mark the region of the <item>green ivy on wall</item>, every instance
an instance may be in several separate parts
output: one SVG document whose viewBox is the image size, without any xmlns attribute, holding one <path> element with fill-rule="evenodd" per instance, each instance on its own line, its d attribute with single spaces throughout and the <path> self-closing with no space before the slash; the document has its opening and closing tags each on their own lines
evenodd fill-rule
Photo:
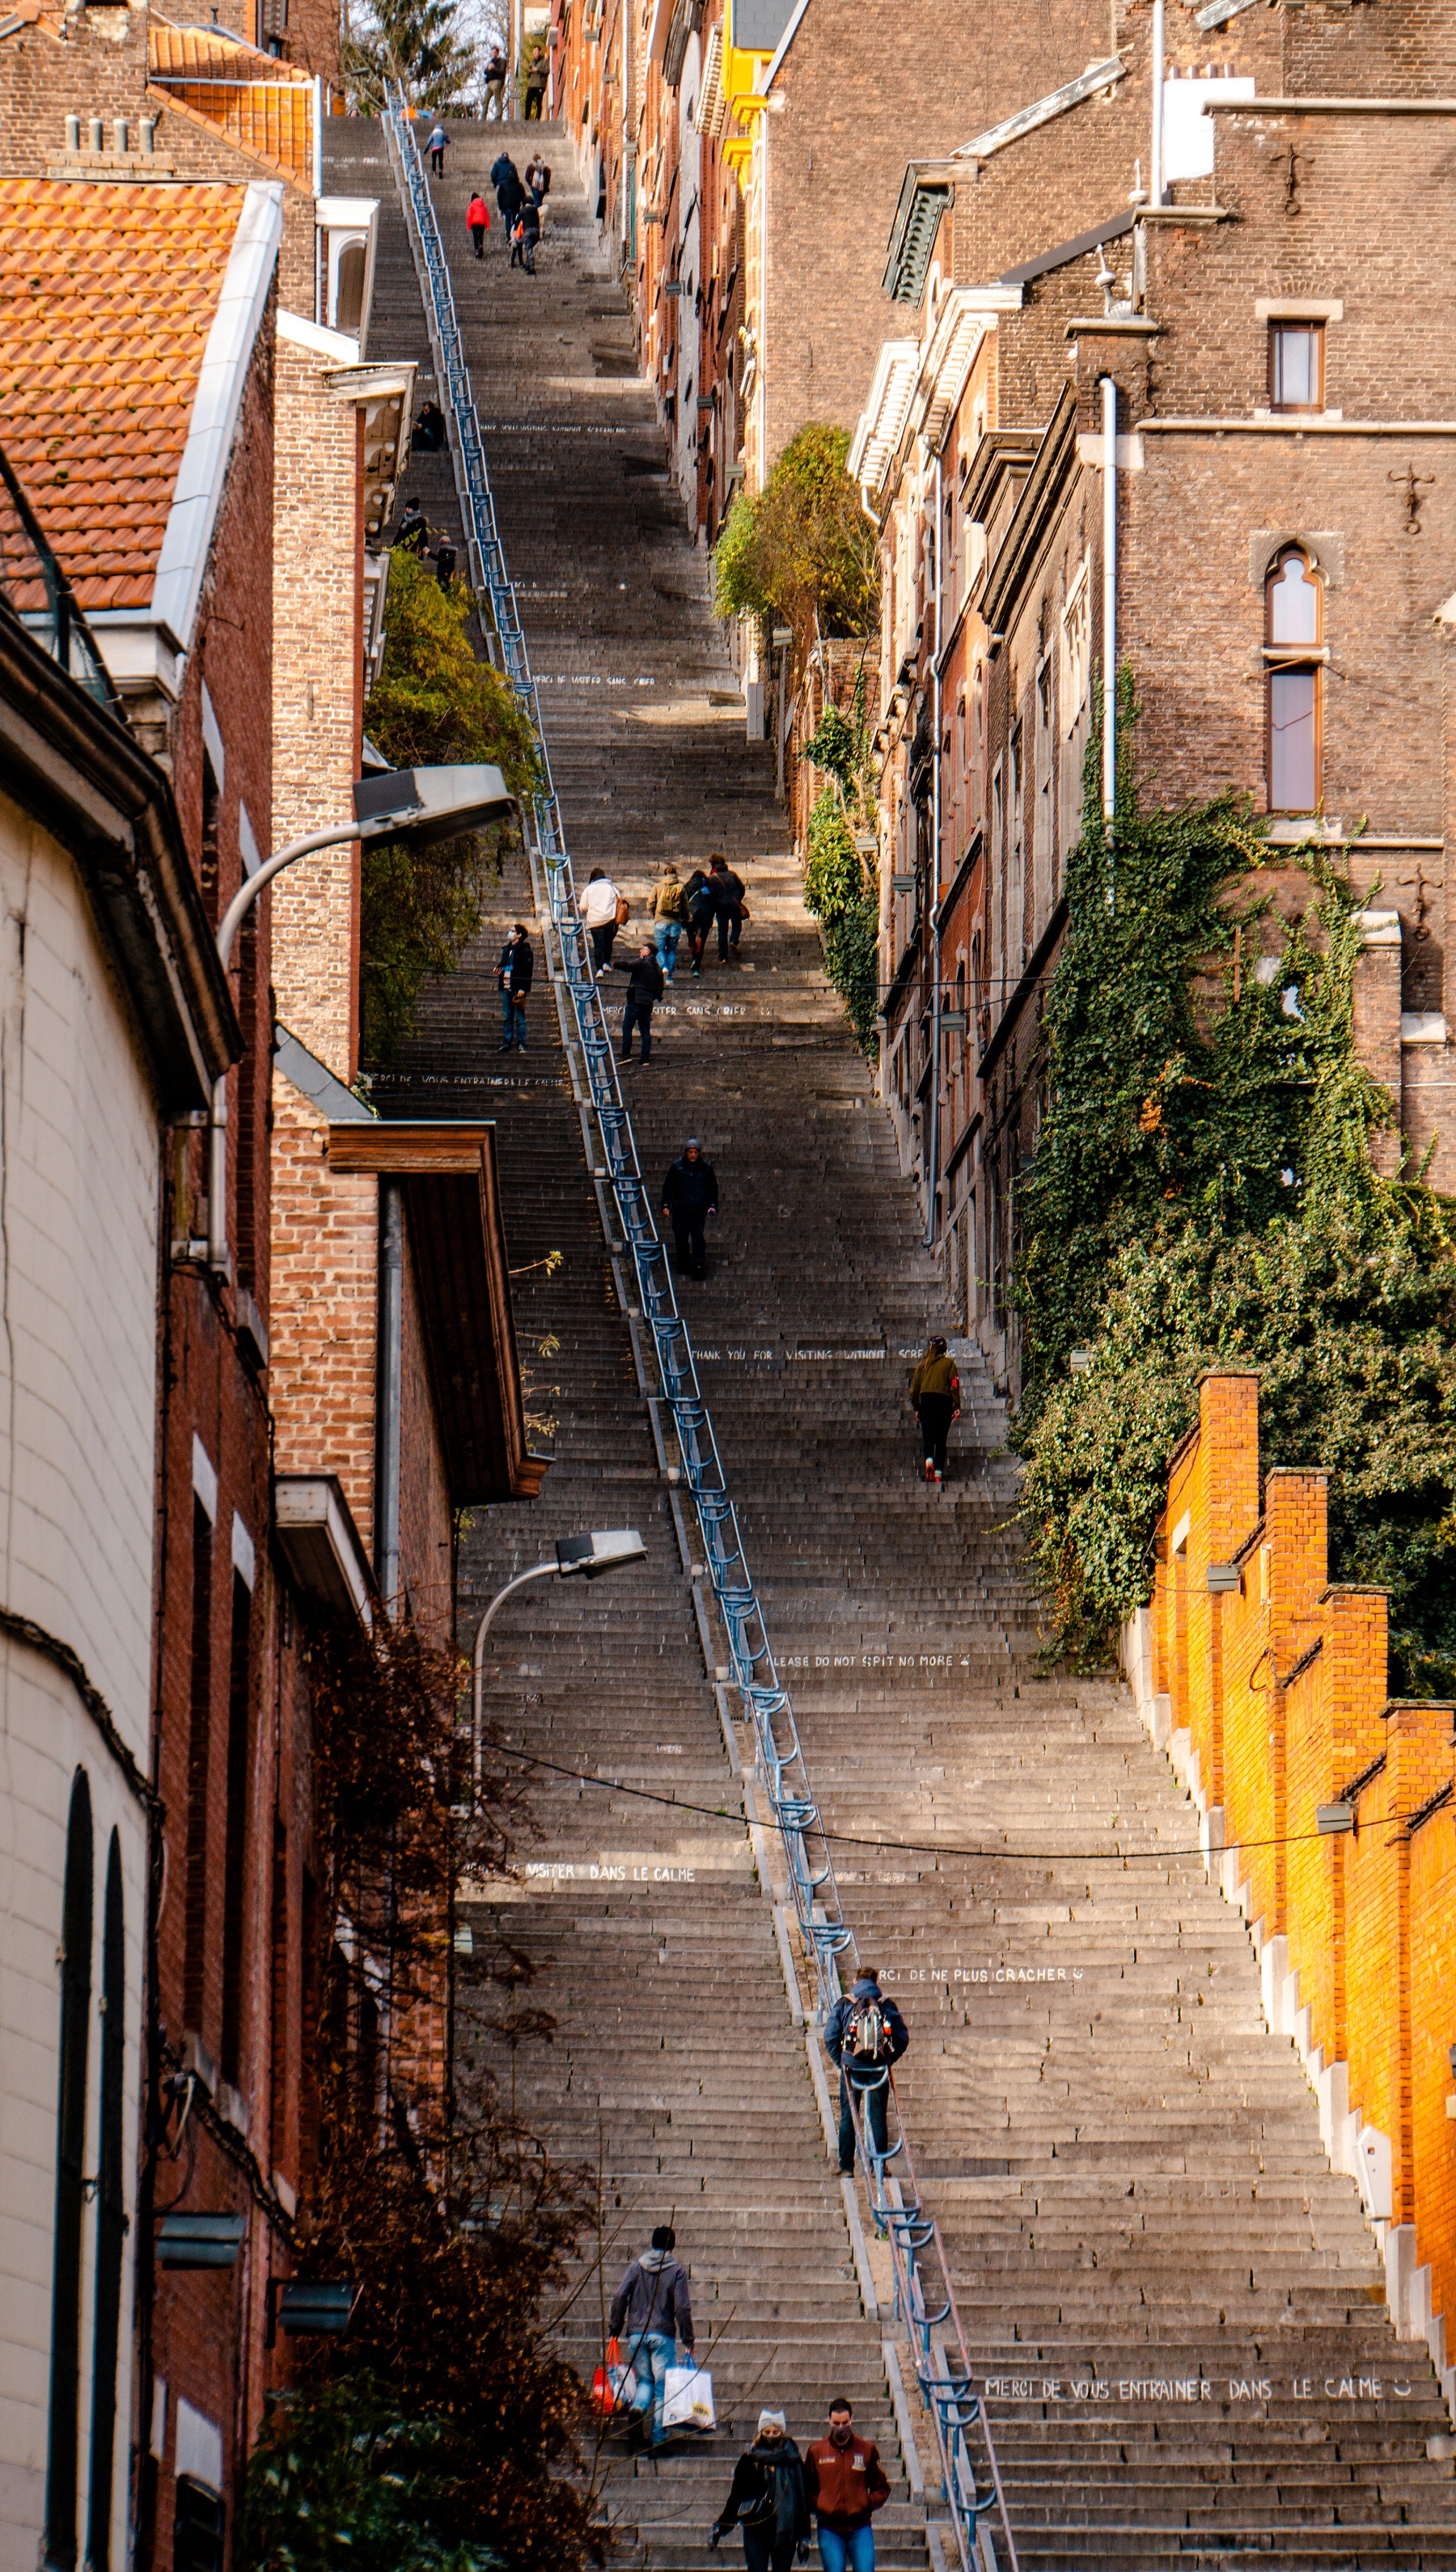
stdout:
<svg viewBox="0 0 1456 2572">
<path fill-rule="evenodd" d="M 1362 942 L 1360 900 L 1320 848 L 1297 853 L 1311 884 L 1303 917 L 1283 924 L 1246 884 L 1269 853 L 1247 810 L 1229 796 L 1176 810 L 1143 810 L 1131 748 L 1137 710 L 1124 680 L 1118 807 L 1109 839 L 1090 769 L 1082 839 L 1067 868 L 1070 926 L 1045 1008 L 1048 1101 L 1032 1162 L 1019 1179 L 1016 1300 L 1023 1330 L 1024 1391 L 1012 1441 L 1027 1463 L 1021 1507 L 1058 1650 L 1083 1665 L 1106 1658 L 1117 1623 L 1151 1597 L 1154 1535 L 1173 1449 L 1197 1417 L 1197 1378 L 1210 1366 L 1259 1369 L 1261 1463 L 1328 1468 L 1331 1577 L 1389 1590 L 1393 1688 L 1449 1692 L 1456 1679 L 1456 1246 L 1448 1207 L 1417 1176 L 1381 1177 L 1369 1147 L 1394 1110 L 1353 1047 L 1353 987 Z"/>
</svg>

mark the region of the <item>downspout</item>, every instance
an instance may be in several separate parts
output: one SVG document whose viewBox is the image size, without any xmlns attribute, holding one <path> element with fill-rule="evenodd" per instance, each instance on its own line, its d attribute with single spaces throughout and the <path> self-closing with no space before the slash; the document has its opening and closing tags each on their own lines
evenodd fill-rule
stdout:
<svg viewBox="0 0 1456 2572">
<path fill-rule="evenodd" d="M 1151 43 L 1152 65 L 1152 117 L 1150 201 L 1154 208 L 1161 207 L 1165 201 L 1165 0 L 1154 0 Z"/>
<path fill-rule="evenodd" d="M 375 1567 L 381 1596 L 389 1611 L 396 1614 L 400 1591 L 400 1507 L 401 1491 L 404 1219 L 401 1183 L 386 1177 L 381 1183 L 380 1267 L 378 1297 L 378 1405 Z"/>
<path fill-rule="evenodd" d="M 624 183 L 623 228 L 624 263 L 635 271 L 637 226 L 637 125 L 632 30 L 633 9 L 637 0 L 622 0 L 621 14 L 623 35 L 622 68 Z"/>
<path fill-rule="evenodd" d="M 1103 690 L 1102 796 L 1105 833 L 1110 852 L 1113 846 L 1116 808 L 1117 769 L 1117 386 L 1111 375 L 1100 377 L 1102 402 L 1103 472 L 1103 534 L 1102 635 Z M 1108 906 L 1115 909 L 1115 873 L 1109 871 Z"/>
<path fill-rule="evenodd" d="M 932 1079 L 926 1247 L 934 1247 L 938 1227 L 938 1172 L 940 1125 L 942 972 L 941 930 L 939 910 L 941 867 L 942 608 L 943 461 L 938 451 L 935 460 L 934 604 L 932 693 L 934 734 L 932 777 L 933 886 L 932 921 Z"/>
</svg>

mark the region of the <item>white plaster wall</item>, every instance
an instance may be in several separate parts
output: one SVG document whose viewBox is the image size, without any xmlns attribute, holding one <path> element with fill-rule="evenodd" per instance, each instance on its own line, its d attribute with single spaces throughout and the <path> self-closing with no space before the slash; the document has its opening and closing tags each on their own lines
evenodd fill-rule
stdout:
<svg viewBox="0 0 1456 2572">
<path fill-rule="evenodd" d="M 149 1761 L 159 1188 L 159 1123 L 128 1005 L 115 980 L 69 856 L 36 824 L 0 795 L 0 1601 L 77 1651 L 143 1772 Z M 108 1847 L 115 1826 L 122 1855 L 128 1941 L 124 2166 L 134 2215 L 146 1817 L 66 1674 L 33 1646 L 0 1637 L 0 2572 L 33 2572 L 44 2515 L 59 2030 L 59 1949 L 66 1829 L 74 1770 L 84 1765 L 91 1785 L 95 1852 L 93 1997 L 86 2170 L 97 2170 L 101 1938 Z M 126 2241 L 112 2558 L 124 2563 L 134 2223 Z M 86 2209 L 80 2437 L 82 2545 L 88 2500 L 96 2210 Z"/>
</svg>

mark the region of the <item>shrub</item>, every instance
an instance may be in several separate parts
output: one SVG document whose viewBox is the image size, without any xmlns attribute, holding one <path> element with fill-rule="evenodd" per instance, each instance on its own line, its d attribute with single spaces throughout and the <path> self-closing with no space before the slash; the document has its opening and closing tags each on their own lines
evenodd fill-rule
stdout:
<svg viewBox="0 0 1456 2572">
<path fill-rule="evenodd" d="M 878 535 L 845 468 L 849 441 L 842 428 L 809 422 L 790 440 L 770 472 L 759 495 L 736 494 L 715 552 L 715 593 L 720 616 L 748 614 L 785 623 L 793 629 L 795 656 L 802 659 L 812 635 L 866 635 L 878 614 Z"/>
<path fill-rule="evenodd" d="M 533 731 L 512 691 L 475 652 L 467 629 L 475 601 L 463 582 L 442 586 L 414 554 L 397 550 L 391 557 L 384 615 L 386 642 L 380 673 L 366 703 L 365 726 L 381 754 L 395 766 L 482 762 L 499 766 L 510 789 L 522 797 L 534 792 L 540 776 Z M 364 848 L 361 873 L 361 1051 L 369 1065 L 387 1061 L 412 1026 L 419 993 L 428 976 L 451 970 L 483 920 L 486 888 L 499 869 L 513 830 L 505 827 L 420 851 L 389 843 Z"/>
<path fill-rule="evenodd" d="M 1129 751 L 1121 750 L 1115 835 L 1109 843 L 1091 773 L 1082 841 L 1068 864 L 1070 924 L 1045 1012 L 1047 1101 L 1034 1158 L 1020 1179 L 1016 1302 L 1023 1326 L 1024 1389 L 1012 1442 L 1028 1462 L 1021 1505 L 1057 1647 L 1082 1663 L 1106 1656 L 1115 1624 L 1151 1597 L 1154 1535 L 1173 1449 L 1197 1417 L 1197 1377 L 1212 1365 L 1259 1369 L 1261 1462 L 1328 1468 L 1331 1578 L 1374 1583 L 1390 1591 L 1393 1684 L 1448 1690 L 1456 1678 L 1456 1256 L 1448 1207 L 1417 1180 L 1379 1176 L 1369 1145 L 1394 1110 L 1353 1049 L 1353 980 L 1362 943 L 1358 898 L 1319 850 L 1302 854 L 1312 888 L 1305 915 L 1280 934 L 1271 981 L 1231 969 L 1235 931 L 1247 938 L 1267 906 L 1237 900 L 1238 883 L 1265 857 L 1258 830 L 1235 800 L 1144 812 Z M 1128 742 L 1137 711 L 1126 691 L 1121 729 Z M 1079 1345 L 1092 1362 L 1072 1375 L 1067 1359 Z"/>
<path fill-rule="evenodd" d="M 878 901 L 876 891 L 866 880 L 837 789 L 826 787 L 810 814 L 804 884 L 805 905 L 821 926 L 827 976 L 844 999 L 858 1042 L 871 1057 L 876 1047 L 875 1021 L 878 1008 Z"/>
</svg>

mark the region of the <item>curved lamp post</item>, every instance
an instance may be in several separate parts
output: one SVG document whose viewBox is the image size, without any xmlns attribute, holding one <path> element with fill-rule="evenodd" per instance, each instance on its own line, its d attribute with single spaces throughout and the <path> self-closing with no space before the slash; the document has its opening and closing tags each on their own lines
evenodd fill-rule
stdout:
<svg viewBox="0 0 1456 2572">
<path fill-rule="evenodd" d="M 216 941 L 225 969 L 240 926 L 272 878 L 305 856 L 330 846 L 384 839 L 422 848 L 504 819 L 517 808 L 498 767 L 483 765 L 456 765 L 375 773 L 354 784 L 353 817 L 302 837 L 275 853 L 244 881 L 224 915 Z M 226 1270 L 229 1263 L 227 1228 L 227 1072 L 214 1083 L 210 1116 L 208 1260 L 214 1270 Z"/>
<path fill-rule="evenodd" d="M 495 1615 L 508 1599 L 531 1582 L 555 1574 L 563 1578 L 580 1575 L 589 1581 L 628 1563 L 645 1559 L 648 1549 L 637 1530 L 612 1530 L 556 1540 L 555 1557 L 515 1577 L 496 1594 L 478 1623 L 473 1650 L 473 1778 L 475 1795 L 478 1800 L 482 1777 L 483 1735 L 483 1665 L 485 1638 Z"/>
</svg>

